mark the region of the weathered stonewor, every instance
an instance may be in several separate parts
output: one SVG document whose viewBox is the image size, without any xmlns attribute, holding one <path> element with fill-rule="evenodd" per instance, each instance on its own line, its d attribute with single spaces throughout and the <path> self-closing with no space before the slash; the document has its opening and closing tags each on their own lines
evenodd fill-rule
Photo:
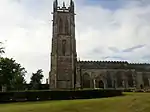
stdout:
<svg viewBox="0 0 150 112">
<path fill-rule="evenodd" d="M 75 24 L 74 1 L 70 0 L 70 6 L 66 7 L 64 2 L 62 7 L 58 7 L 58 2 L 59 1 L 55 0 L 53 6 L 53 29 L 52 40 L 51 61 L 51 70 L 49 75 L 50 85 L 50 89 L 64 89 L 85 88 L 104 88 L 117 89 L 115 88 L 122 89 L 135 89 L 150 88 L 150 64 L 144 63 L 129 63 L 126 61 L 77 61 L 76 45 L 75 32 Z"/>
</svg>

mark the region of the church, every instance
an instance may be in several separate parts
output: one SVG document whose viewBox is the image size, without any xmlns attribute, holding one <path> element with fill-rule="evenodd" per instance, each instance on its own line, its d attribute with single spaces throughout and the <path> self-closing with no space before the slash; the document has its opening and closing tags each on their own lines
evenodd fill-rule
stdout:
<svg viewBox="0 0 150 112">
<path fill-rule="evenodd" d="M 58 6 L 58 1 L 54 0 L 53 5 L 53 20 L 52 27 L 53 25 L 52 32 L 52 44 L 51 55 L 50 60 L 51 58 L 51 66 L 49 74 L 49 82 L 50 88 L 51 90 L 60 89 L 67 89 L 65 90 L 74 89 L 84 89 L 88 88 L 93 89 L 102 88 L 107 89 L 135 89 L 150 88 L 150 64 L 144 63 L 129 63 L 126 61 L 81 61 L 77 60 L 76 42 L 75 33 L 75 5 L 73 0 L 70 0 L 70 6 L 66 7 L 64 1 L 62 7 Z"/>
</svg>

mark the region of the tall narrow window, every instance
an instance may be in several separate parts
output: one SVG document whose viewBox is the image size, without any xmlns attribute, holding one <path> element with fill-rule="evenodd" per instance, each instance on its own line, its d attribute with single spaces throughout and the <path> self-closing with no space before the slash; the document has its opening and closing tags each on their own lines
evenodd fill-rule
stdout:
<svg viewBox="0 0 150 112">
<path fill-rule="evenodd" d="M 59 33 L 62 33 L 63 29 L 63 22 L 61 18 L 59 18 Z"/>
<path fill-rule="evenodd" d="M 83 86 L 82 84 L 83 88 L 90 88 L 90 75 L 88 73 L 84 73 L 83 76 L 83 80 L 82 78 L 83 84 Z"/>
<path fill-rule="evenodd" d="M 65 33 L 68 34 L 69 34 L 69 24 L 67 19 L 66 17 L 65 26 Z"/>
<path fill-rule="evenodd" d="M 149 86 L 149 81 L 146 73 L 143 73 L 142 77 L 143 77 L 144 86 L 146 87 Z"/>
<path fill-rule="evenodd" d="M 62 53 L 65 57 L 66 51 L 66 40 L 62 40 Z"/>
<path fill-rule="evenodd" d="M 119 70 L 116 74 L 117 84 L 118 87 L 123 87 L 122 81 L 123 83 L 122 75 L 120 71 Z"/>
<path fill-rule="evenodd" d="M 128 82 L 128 86 L 131 87 L 135 86 L 134 85 L 133 82 L 133 78 L 132 73 L 131 71 L 127 73 Z"/>
<path fill-rule="evenodd" d="M 106 75 L 107 81 L 107 86 L 108 88 L 112 88 L 112 82 L 111 77 L 109 72 L 108 71 Z"/>
</svg>

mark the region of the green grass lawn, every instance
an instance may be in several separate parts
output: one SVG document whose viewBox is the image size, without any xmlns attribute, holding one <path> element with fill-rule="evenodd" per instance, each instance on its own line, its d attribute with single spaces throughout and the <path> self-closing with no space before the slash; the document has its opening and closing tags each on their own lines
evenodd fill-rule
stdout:
<svg viewBox="0 0 150 112">
<path fill-rule="evenodd" d="M 61 101 L 52 101 L 40 102 L 22 103 L 4 104 L 0 104 L 0 112 L 150 112 L 150 93 L 126 93 L 126 96 L 122 96 L 109 98 L 96 99 L 84 100 L 79 100 Z"/>
</svg>

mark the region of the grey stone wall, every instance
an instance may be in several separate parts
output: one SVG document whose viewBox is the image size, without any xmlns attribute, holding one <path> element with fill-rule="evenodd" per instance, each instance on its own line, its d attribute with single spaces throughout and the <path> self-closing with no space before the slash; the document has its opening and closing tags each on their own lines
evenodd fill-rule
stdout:
<svg viewBox="0 0 150 112">
<path fill-rule="evenodd" d="M 50 80 L 50 88 L 53 89 L 65 89 L 74 88 L 74 79 L 76 68 L 76 48 L 75 31 L 74 11 L 73 13 L 74 6 L 72 2 L 70 8 L 64 7 L 66 6 L 60 7 L 58 7 L 55 1 L 53 16 L 53 33 L 52 42 L 51 59 L 51 63 Z"/>
<path fill-rule="evenodd" d="M 103 87 L 106 88 L 110 88 L 127 89 L 140 89 L 140 85 L 143 85 L 144 86 L 144 82 L 142 76 L 143 78 L 143 72 L 136 72 L 133 68 L 132 70 L 120 69 L 115 70 L 117 69 L 84 69 L 86 68 L 79 70 L 81 69 L 77 68 L 79 69 L 77 75 L 78 79 L 77 77 L 77 83 L 81 84 L 82 88 L 85 88 L 83 87 L 84 79 L 84 74 L 89 75 L 90 81 L 90 85 L 89 83 L 90 87 L 88 88 L 99 88 L 99 85 L 95 83 L 101 81 L 103 82 Z M 150 85 L 150 74 L 149 72 L 145 72 L 147 75 L 149 83 Z M 110 76 L 110 79 L 112 80 L 109 80 L 110 82 L 108 82 L 107 76 L 108 72 Z M 120 80 L 118 79 L 117 78 L 117 72 L 120 77 Z M 108 83 L 109 83 L 110 86 L 110 83 L 113 85 L 110 87 L 108 87 Z M 119 81 L 122 85 L 123 86 L 119 86 Z M 144 87 L 147 88 L 150 88 L 150 86 L 146 86 L 148 87 Z M 130 78 L 129 76 L 130 74 Z"/>
</svg>

